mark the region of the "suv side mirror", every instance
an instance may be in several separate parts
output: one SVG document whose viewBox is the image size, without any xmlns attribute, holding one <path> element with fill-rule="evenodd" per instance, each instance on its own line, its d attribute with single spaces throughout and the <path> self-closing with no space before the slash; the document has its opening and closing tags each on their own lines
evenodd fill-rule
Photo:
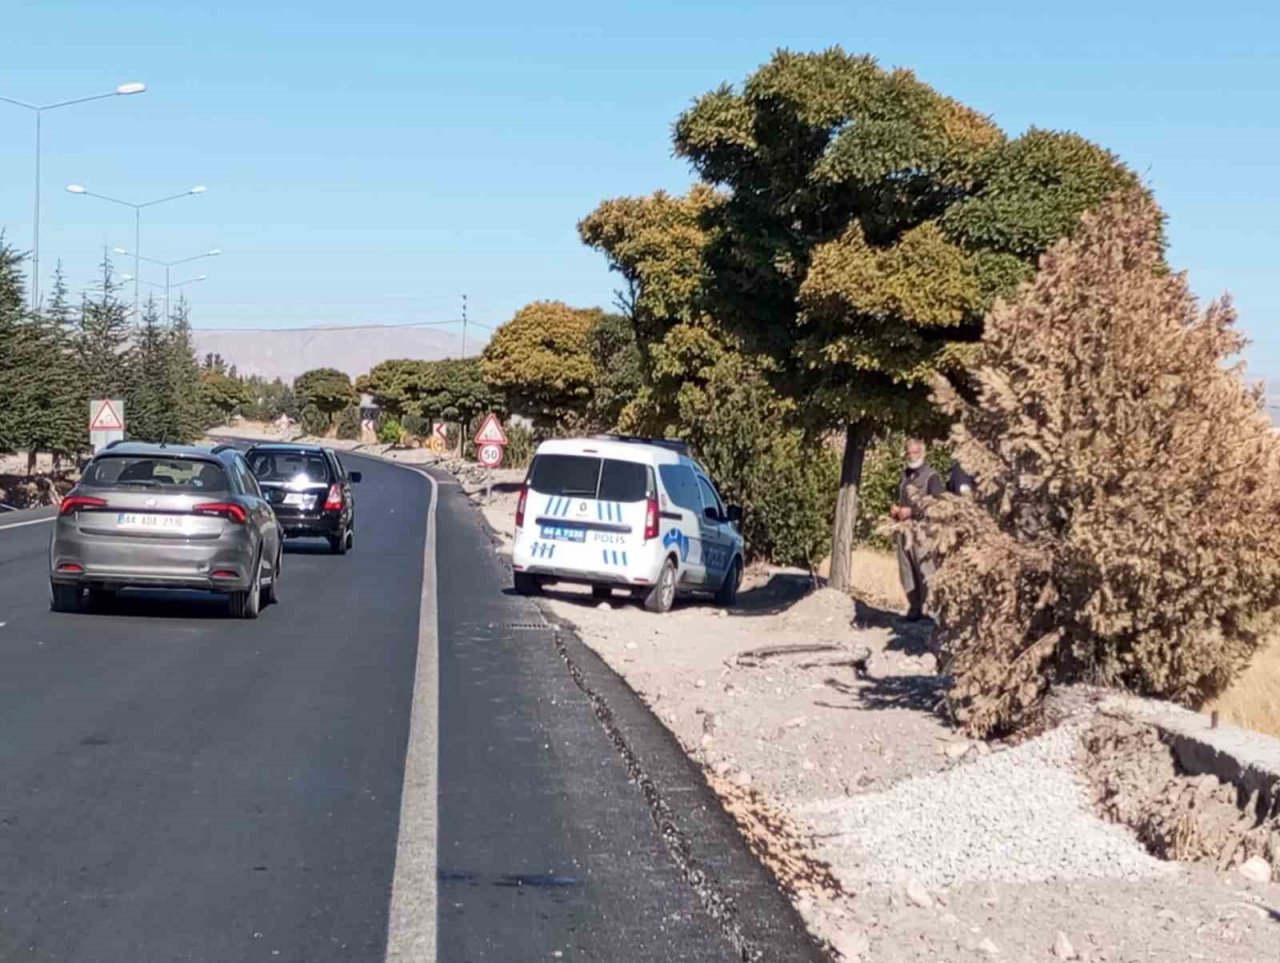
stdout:
<svg viewBox="0 0 1280 963">
<path fill-rule="evenodd" d="M 741 506 L 735 505 L 729 505 L 726 510 L 726 517 L 729 522 L 735 524 L 741 521 L 743 512 Z"/>
<path fill-rule="evenodd" d="M 706 519 L 715 522 L 722 521 L 718 510 L 715 506 L 705 506 L 703 514 Z"/>
<path fill-rule="evenodd" d="M 351 483 L 355 484 L 361 482 L 362 478 L 362 472 L 356 471 L 348 472 L 348 477 Z"/>
</svg>

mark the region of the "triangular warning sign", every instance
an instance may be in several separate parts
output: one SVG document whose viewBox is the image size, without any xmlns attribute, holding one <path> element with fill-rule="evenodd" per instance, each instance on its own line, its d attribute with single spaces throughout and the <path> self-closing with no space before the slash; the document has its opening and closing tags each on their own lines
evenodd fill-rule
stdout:
<svg viewBox="0 0 1280 963">
<path fill-rule="evenodd" d="M 103 400 L 99 406 L 90 423 L 90 431 L 105 431 L 124 430 L 124 425 L 122 420 L 109 400 Z"/>
<path fill-rule="evenodd" d="M 480 445 L 491 444 L 505 446 L 508 442 L 507 437 L 497 416 L 493 413 L 489 413 L 486 417 L 475 437 L 475 444 Z"/>
</svg>

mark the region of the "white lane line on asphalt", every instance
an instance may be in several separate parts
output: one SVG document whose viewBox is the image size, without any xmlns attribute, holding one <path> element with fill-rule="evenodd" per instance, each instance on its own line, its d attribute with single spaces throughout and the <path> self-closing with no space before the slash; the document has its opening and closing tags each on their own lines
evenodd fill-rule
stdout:
<svg viewBox="0 0 1280 963">
<path fill-rule="evenodd" d="M 43 518 L 14 523 L 6 525 L 0 525 L 0 531 L 19 528 L 27 526 L 52 522 L 56 520 L 56 515 Z"/>
<path fill-rule="evenodd" d="M 438 671 L 438 632 L 436 546 L 436 515 L 439 487 L 435 479 L 422 470 L 431 487 L 425 544 L 418 641 L 409 738 L 406 759 L 385 960 L 397 963 L 436 963 L 437 870 Z"/>
</svg>

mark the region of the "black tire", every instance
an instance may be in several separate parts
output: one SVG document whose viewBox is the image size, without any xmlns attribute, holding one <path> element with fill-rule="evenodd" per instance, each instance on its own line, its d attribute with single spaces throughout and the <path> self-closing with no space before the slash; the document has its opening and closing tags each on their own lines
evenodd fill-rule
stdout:
<svg viewBox="0 0 1280 963">
<path fill-rule="evenodd" d="M 81 586 L 51 583 L 51 600 L 50 605 L 52 611 L 62 613 L 72 613 L 80 611 L 83 594 Z"/>
<path fill-rule="evenodd" d="M 735 558 L 725 576 L 724 580 L 714 596 L 716 604 L 723 607 L 728 607 L 736 604 L 739 589 L 743 575 L 742 563 L 740 559 Z"/>
<path fill-rule="evenodd" d="M 676 562 L 669 557 L 665 562 L 657 580 L 653 586 L 644 597 L 643 604 L 646 610 L 653 613 L 660 614 L 668 612 L 674 603 L 677 575 Z"/>
<path fill-rule="evenodd" d="M 513 586 L 516 593 L 522 596 L 534 596 L 541 593 L 542 583 L 538 576 L 516 571 L 513 575 Z"/>
<path fill-rule="evenodd" d="M 337 555 L 345 555 L 350 545 L 350 534 L 348 530 L 341 534 L 330 538 L 329 541 L 331 553 Z"/>
<path fill-rule="evenodd" d="M 263 593 L 261 582 L 261 561 L 259 556 L 254 562 L 252 569 L 256 574 L 254 584 L 246 590 L 231 593 L 228 600 L 229 609 L 231 617 L 250 620 L 257 619 L 260 613 Z"/>
<path fill-rule="evenodd" d="M 613 595 L 612 587 L 605 585 L 594 585 L 592 588 L 592 596 L 597 600 L 610 600 Z"/>
</svg>

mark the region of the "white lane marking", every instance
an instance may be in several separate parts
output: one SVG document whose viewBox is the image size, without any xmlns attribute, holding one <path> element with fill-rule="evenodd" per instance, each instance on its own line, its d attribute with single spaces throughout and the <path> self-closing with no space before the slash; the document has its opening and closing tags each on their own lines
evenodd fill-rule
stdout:
<svg viewBox="0 0 1280 963">
<path fill-rule="evenodd" d="M 436 963 L 437 867 L 438 670 L 438 631 L 436 549 L 436 515 L 439 487 L 435 479 L 422 470 L 431 487 L 425 543 L 418 640 L 409 739 L 406 758 L 385 960 L 397 963 Z"/>
<path fill-rule="evenodd" d="M 6 525 L 0 525 L 0 531 L 19 528 L 38 524 L 49 523 L 55 521 L 57 516 L 51 516 L 43 518 L 14 523 Z"/>
</svg>

